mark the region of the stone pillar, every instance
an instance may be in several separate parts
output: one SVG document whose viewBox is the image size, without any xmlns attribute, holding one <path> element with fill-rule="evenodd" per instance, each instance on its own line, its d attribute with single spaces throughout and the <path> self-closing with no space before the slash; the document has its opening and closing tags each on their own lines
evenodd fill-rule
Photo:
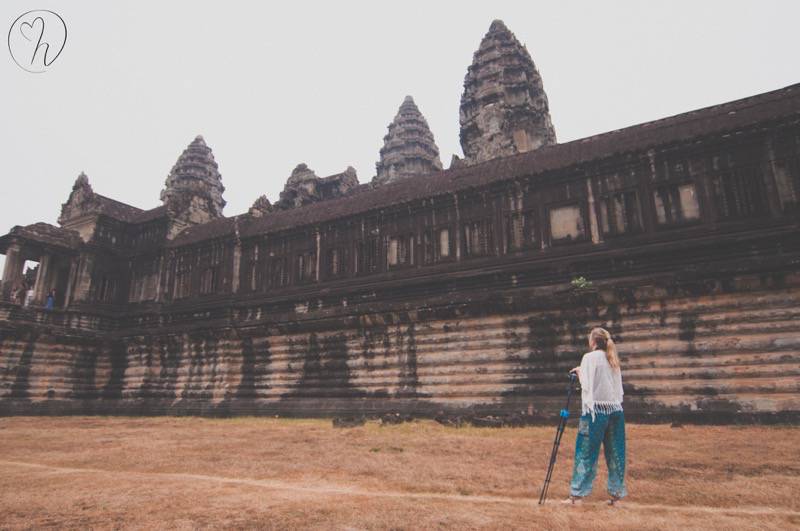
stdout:
<svg viewBox="0 0 800 531">
<path fill-rule="evenodd" d="M 232 274 L 231 293 L 238 293 L 240 285 L 241 252 L 241 242 L 237 239 L 233 247 L 232 268 Z"/>
<path fill-rule="evenodd" d="M 592 179 L 587 177 L 586 185 L 587 183 L 588 207 L 589 223 L 590 227 L 591 241 L 595 244 L 603 242 L 598 225 L 598 219 L 592 185 Z"/>
<path fill-rule="evenodd" d="M 25 260 L 22 255 L 22 250 L 20 246 L 16 244 L 12 244 L 7 248 L 5 256 L 5 262 L 2 280 L 2 299 L 7 300 L 14 285 L 20 285 L 22 281 L 23 268 Z"/>
<path fill-rule="evenodd" d="M 93 266 L 93 256 L 89 254 L 83 254 L 78 259 L 77 272 L 73 286 L 71 300 L 74 302 L 83 302 L 88 300 L 89 291 L 91 287 Z"/>
<path fill-rule="evenodd" d="M 461 261 L 461 234 L 462 230 L 460 216 L 459 204 L 458 197 L 458 192 L 454 193 L 453 192 L 455 215 L 455 229 L 454 233 L 455 241 L 455 255 L 456 261 Z"/>
<path fill-rule="evenodd" d="M 78 267 L 78 258 L 73 256 L 70 260 L 70 267 L 68 280 L 64 297 L 64 308 L 66 309 L 69 305 L 72 296 L 72 292 L 74 287 L 77 275 Z"/>
<path fill-rule="evenodd" d="M 164 298 L 165 291 L 164 286 L 167 277 L 167 273 L 166 269 L 169 262 L 166 258 L 165 254 L 160 254 L 156 261 L 156 267 L 158 268 L 156 284 L 155 302 L 161 302 Z"/>
<path fill-rule="evenodd" d="M 320 277 L 321 255 L 321 236 L 319 228 L 315 228 L 316 250 L 316 258 L 315 269 L 316 275 L 315 280 L 319 283 L 321 276 Z"/>
<path fill-rule="evenodd" d="M 233 250 L 233 257 L 232 271 L 231 275 L 232 279 L 231 286 L 231 293 L 233 294 L 238 293 L 240 285 L 241 251 L 241 242 L 238 221 L 238 217 L 234 217 L 235 240 Z"/>
<path fill-rule="evenodd" d="M 50 276 L 51 265 L 53 260 L 51 255 L 47 254 L 43 254 L 40 258 L 34 289 L 34 303 L 44 305 L 50 286 Z"/>
<path fill-rule="evenodd" d="M 772 140 L 768 139 L 766 143 L 766 155 L 769 171 L 764 171 L 762 175 L 766 190 L 766 194 L 771 217 L 779 217 L 783 215 L 783 206 L 776 181 L 777 173 L 777 169 L 775 163 L 775 154 Z"/>
</svg>

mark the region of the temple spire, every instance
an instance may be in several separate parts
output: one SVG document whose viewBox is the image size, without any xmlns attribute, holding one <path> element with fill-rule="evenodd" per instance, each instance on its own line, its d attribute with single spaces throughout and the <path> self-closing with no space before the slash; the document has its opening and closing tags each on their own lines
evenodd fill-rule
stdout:
<svg viewBox="0 0 800 531">
<path fill-rule="evenodd" d="M 181 231 L 190 226 L 204 223 L 223 216 L 223 209 L 226 203 L 222 196 L 225 189 L 221 182 L 221 176 L 212 152 L 202 137 L 198 135 L 181 154 L 165 181 L 165 187 L 161 193 L 161 199 L 166 207 L 170 223 L 168 238 L 173 238 Z"/>
<path fill-rule="evenodd" d="M 499 157 L 534 150 L 540 147 L 556 143 L 556 135 L 550 118 L 548 102 L 540 75 L 527 50 L 501 20 L 494 20 L 480 44 L 466 75 L 460 109 L 461 143 L 467 164 L 472 164 Z"/>
<path fill-rule="evenodd" d="M 167 177 L 164 188 L 161 193 L 161 199 L 170 211 L 179 211 L 184 209 L 191 203 L 205 211 L 206 216 L 210 219 L 220 217 L 226 203 L 222 196 L 225 189 L 221 182 L 221 176 L 212 152 L 205 142 L 202 136 L 198 135 L 183 152 L 180 156 Z"/>
<path fill-rule="evenodd" d="M 388 127 L 388 131 L 384 139 L 384 145 L 380 151 L 380 159 L 376 164 L 377 175 L 373 180 L 373 184 L 384 184 L 412 176 L 428 174 L 442 169 L 438 148 L 435 143 L 433 135 L 425 119 L 419 110 L 411 96 L 406 96 L 393 121 Z"/>
</svg>

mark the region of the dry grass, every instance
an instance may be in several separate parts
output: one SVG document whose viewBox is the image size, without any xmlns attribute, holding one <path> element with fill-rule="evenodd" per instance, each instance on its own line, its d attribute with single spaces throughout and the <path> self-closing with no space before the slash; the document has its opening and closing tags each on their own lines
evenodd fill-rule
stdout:
<svg viewBox="0 0 800 531">
<path fill-rule="evenodd" d="M 566 496 L 575 428 L 567 430 L 555 473 L 550 503 L 542 509 L 535 504 L 551 447 L 554 428 L 497 429 L 445 428 L 429 421 L 383 427 L 373 424 L 351 429 L 333 429 L 329 422 L 312 420 L 161 418 L 90 418 L 0 418 L 0 527 L 112 528 L 222 528 L 415 529 L 445 528 L 598 529 L 770 529 L 800 527 L 800 427 L 683 427 L 628 425 L 630 498 L 619 508 L 604 507 L 605 479 L 603 463 L 590 502 L 581 507 L 562 507 L 557 501 Z"/>
</svg>

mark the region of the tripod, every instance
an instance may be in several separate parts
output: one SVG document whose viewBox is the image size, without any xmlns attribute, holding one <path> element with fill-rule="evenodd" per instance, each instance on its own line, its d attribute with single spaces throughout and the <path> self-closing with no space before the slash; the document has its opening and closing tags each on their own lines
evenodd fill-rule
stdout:
<svg viewBox="0 0 800 531">
<path fill-rule="evenodd" d="M 567 398 L 565 408 L 560 411 L 559 422 L 555 438 L 547 472 L 538 503 L 541 505 L 545 503 L 555 463 L 557 458 L 558 450 L 569 416 L 569 407 L 576 377 L 575 373 L 570 373 L 569 378 L 570 378 L 567 390 Z"/>
</svg>

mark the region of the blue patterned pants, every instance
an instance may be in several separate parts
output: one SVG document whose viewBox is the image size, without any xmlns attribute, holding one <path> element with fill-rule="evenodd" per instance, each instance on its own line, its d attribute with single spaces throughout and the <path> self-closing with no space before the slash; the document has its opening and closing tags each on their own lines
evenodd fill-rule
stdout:
<svg viewBox="0 0 800 531">
<path fill-rule="evenodd" d="M 625 496 L 627 492 L 624 484 L 625 462 L 625 426 L 624 415 L 622 410 L 608 414 L 600 413 L 595 413 L 595 420 L 588 414 L 581 416 L 577 436 L 573 474 L 570 486 L 570 492 L 572 496 L 584 497 L 590 494 L 597 470 L 597 463 L 601 444 L 603 445 L 606 463 L 608 468 L 608 490 L 609 494 L 620 498 Z"/>
</svg>

